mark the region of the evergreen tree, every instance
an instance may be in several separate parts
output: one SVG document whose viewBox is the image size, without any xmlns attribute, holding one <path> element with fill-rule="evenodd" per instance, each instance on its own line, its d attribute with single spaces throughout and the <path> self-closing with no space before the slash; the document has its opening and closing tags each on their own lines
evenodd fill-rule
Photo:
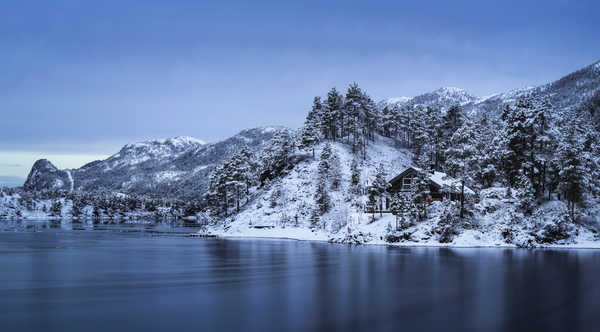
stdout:
<svg viewBox="0 0 600 332">
<path fill-rule="evenodd" d="M 339 188 L 341 181 L 342 174 L 341 169 L 341 163 L 339 155 L 334 151 L 331 156 L 329 162 L 329 177 L 331 181 L 331 187 L 333 190 L 337 190 Z"/>
<path fill-rule="evenodd" d="M 479 165 L 477 157 L 477 152 L 475 148 L 476 142 L 475 134 L 471 123 L 467 123 L 455 131 L 450 140 L 449 147 L 445 152 L 446 160 L 446 170 L 450 176 L 460 179 L 460 217 L 463 218 L 465 210 L 465 197 L 464 192 L 466 183 L 470 185 L 475 182 L 474 175 L 478 173 L 478 169 Z"/>
<path fill-rule="evenodd" d="M 562 168 L 559 173 L 560 179 L 560 189 L 564 194 L 564 196 L 568 203 L 569 213 L 572 220 L 575 220 L 575 205 L 582 201 L 585 184 L 585 169 L 582 162 L 582 153 L 583 147 L 576 137 L 574 128 L 572 128 L 559 147 L 560 160 Z"/>
<path fill-rule="evenodd" d="M 418 216 L 420 219 L 427 218 L 427 206 L 431 199 L 428 180 L 427 182 L 424 174 L 418 173 L 413 183 L 412 187 L 411 194 L 413 198 L 413 203 L 418 209 Z"/>
<path fill-rule="evenodd" d="M 320 141 L 320 132 L 322 127 L 322 123 L 324 115 L 320 113 L 322 110 L 320 101 L 320 97 L 315 97 L 314 104 L 312 109 L 307 116 L 303 127 L 301 131 L 300 138 L 300 148 L 305 149 L 311 149 L 313 157 L 314 159 L 314 145 Z"/>
<path fill-rule="evenodd" d="M 351 163 L 351 183 L 354 188 L 358 188 L 360 185 L 361 169 L 360 171 L 359 165 L 356 159 L 353 159 Z"/>
<path fill-rule="evenodd" d="M 390 206 L 391 213 L 395 216 L 396 224 L 396 230 L 403 229 L 409 226 L 407 218 L 410 212 L 411 208 L 411 204 L 410 200 L 406 195 L 400 194 L 395 194 L 392 198 Z"/>
<path fill-rule="evenodd" d="M 337 139 L 339 135 L 338 131 L 343 131 L 343 129 L 339 128 L 343 123 L 344 119 L 343 104 L 343 99 L 334 86 L 328 93 L 326 103 L 324 110 L 326 114 L 325 118 L 326 118 L 323 122 L 324 126 L 326 126 L 328 132 L 326 137 L 333 139 Z"/>
<path fill-rule="evenodd" d="M 62 214 L 62 202 L 59 200 L 58 200 L 54 202 L 50 210 L 52 216 L 55 216 L 60 217 Z"/>
<path fill-rule="evenodd" d="M 360 125 L 360 116 L 363 111 L 363 93 L 356 83 L 352 83 L 349 87 L 346 94 L 344 108 L 345 114 L 344 118 L 345 122 L 343 125 L 345 127 L 347 140 L 352 136 L 352 142 L 353 152 L 357 152 L 357 147 L 359 138 L 358 136 Z"/>
<path fill-rule="evenodd" d="M 390 185 L 386 178 L 387 174 L 383 165 L 380 163 L 376 170 L 375 178 L 371 186 L 373 193 L 377 196 L 379 203 L 379 208 L 381 216 L 384 208 L 384 203 L 385 195 Z"/>
<path fill-rule="evenodd" d="M 397 116 L 394 113 L 395 108 L 387 105 L 382 110 L 381 118 L 382 122 L 381 124 L 383 136 L 388 137 L 392 137 L 396 130 L 396 120 Z"/>
<path fill-rule="evenodd" d="M 329 209 L 330 205 L 330 201 L 327 187 L 327 180 L 325 176 L 319 176 L 316 189 L 315 198 L 315 202 L 318 208 L 318 211 L 322 214 L 326 213 Z"/>
</svg>

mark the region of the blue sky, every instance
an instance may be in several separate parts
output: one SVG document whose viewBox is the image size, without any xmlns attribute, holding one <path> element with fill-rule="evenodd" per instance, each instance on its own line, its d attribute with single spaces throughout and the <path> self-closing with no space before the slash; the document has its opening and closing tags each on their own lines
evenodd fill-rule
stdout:
<svg viewBox="0 0 600 332">
<path fill-rule="evenodd" d="M 0 113 L 0 175 L 26 175 L 31 162 L 39 156 L 47 156 L 60 167 L 77 167 L 87 161 L 114 153 L 126 142 L 182 135 L 213 141 L 227 137 L 244 128 L 273 124 L 300 126 L 314 96 L 323 94 L 333 86 L 344 90 L 349 82 L 356 81 L 376 99 L 405 95 L 412 96 L 444 86 L 458 86 L 480 96 L 550 81 L 600 59 L 598 1 L 541 1 L 522 3 L 518 1 L 281 1 L 254 2 L 202 1 L 22 1 L 3 1 L 0 5 Z"/>
</svg>

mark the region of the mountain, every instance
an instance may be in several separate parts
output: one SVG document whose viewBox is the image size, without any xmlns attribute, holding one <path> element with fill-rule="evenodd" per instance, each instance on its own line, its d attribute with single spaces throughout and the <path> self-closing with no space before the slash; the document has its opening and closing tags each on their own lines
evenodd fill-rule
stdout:
<svg viewBox="0 0 600 332">
<path fill-rule="evenodd" d="M 470 94 L 466 91 L 462 89 L 454 87 L 443 87 L 434 91 L 413 97 L 395 97 L 387 99 L 379 103 L 380 108 L 386 105 L 395 105 L 401 107 L 414 107 L 418 106 L 423 107 L 434 107 L 444 109 L 454 105 L 463 105 L 471 103 L 477 100 L 478 98 Z"/>
<path fill-rule="evenodd" d="M 386 105 L 408 106 L 437 107 L 443 110 L 453 105 L 461 105 L 468 115 L 472 117 L 478 117 L 485 113 L 493 117 L 498 116 L 506 105 L 514 105 L 520 97 L 530 94 L 546 99 L 557 108 L 564 109 L 575 109 L 590 101 L 596 105 L 600 104 L 600 61 L 567 75 L 553 82 L 535 87 L 529 87 L 496 94 L 482 98 L 475 97 L 464 90 L 457 88 L 447 87 L 413 97 L 399 97 L 386 99 L 379 103 L 380 108 Z"/>
<path fill-rule="evenodd" d="M 100 160 L 89 163 L 78 169 L 57 169 L 50 161 L 43 159 L 35 162 L 24 185 L 24 189 L 33 191 L 47 189 L 78 191 L 107 190 L 144 194 L 153 196 L 185 198 L 196 197 L 206 190 L 209 175 L 214 167 L 222 163 L 244 146 L 255 152 L 259 151 L 276 133 L 289 130 L 283 127 L 261 127 L 243 131 L 232 137 L 217 143 L 207 143 L 191 137 L 178 137 L 167 139 L 147 141 L 125 145 L 119 152 L 104 160 Z"/>
</svg>

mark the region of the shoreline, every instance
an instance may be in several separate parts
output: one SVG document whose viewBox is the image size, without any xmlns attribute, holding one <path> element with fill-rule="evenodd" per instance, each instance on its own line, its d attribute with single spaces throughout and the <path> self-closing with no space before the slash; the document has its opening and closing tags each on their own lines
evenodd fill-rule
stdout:
<svg viewBox="0 0 600 332">
<path fill-rule="evenodd" d="M 597 242 L 597 247 L 586 245 L 580 247 L 576 244 L 572 245 L 563 245 L 559 244 L 547 245 L 536 245 L 535 247 L 527 248 L 509 244 L 493 245 L 475 245 L 471 246 L 465 245 L 454 245 L 451 243 L 447 244 L 423 243 L 414 242 L 409 244 L 407 243 L 389 243 L 382 241 L 369 242 L 360 244 L 336 242 L 330 242 L 329 240 L 319 239 L 314 239 L 286 236 L 253 235 L 230 234 L 224 233 L 209 233 L 205 234 L 198 234 L 198 237 L 204 237 L 201 235 L 209 235 L 210 237 L 222 239 L 245 239 L 284 240 L 298 241 L 317 242 L 338 245 L 366 246 L 370 245 L 383 246 L 387 246 L 403 248 L 455 248 L 466 249 L 470 248 L 477 249 L 523 249 L 527 250 L 540 249 L 560 249 L 583 250 L 600 250 L 600 241 Z"/>
<path fill-rule="evenodd" d="M 566 249 L 589 250 L 600 250 L 600 241 L 591 241 L 579 244 L 537 244 L 530 248 L 505 243 L 497 244 L 477 244 L 469 245 L 448 243 L 448 244 L 428 242 L 413 242 L 389 243 L 379 239 L 363 243 L 348 243 L 332 241 L 330 236 L 323 232 L 313 232 L 312 230 L 304 228 L 290 228 L 284 229 L 293 233 L 282 234 L 282 229 L 278 229 L 249 229 L 250 234 L 232 233 L 210 230 L 203 232 L 182 233 L 187 237 L 210 238 L 233 239 L 276 239 L 285 240 L 318 242 L 332 244 L 353 245 L 357 246 L 364 245 L 374 245 L 410 248 L 422 247 L 439 248 L 487 248 L 510 249 Z M 108 221 L 107 226 L 118 224 L 138 225 L 147 224 L 149 222 L 140 222 L 137 218 L 114 220 L 101 218 L 96 220 L 104 221 Z M 68 218 L 61 218 L 51 217 L 49 218 L 26 218 L 14 219 L 19 221 L 40 222 L 54 222 L 64 220 L 71 224 L 74 219 Z M 81 224 L 85 220 L 94 220 L 94 219 L 83 218 L 74 224 Z M 6 222 L 12 220 L 7 218 L 0 218 L 0 222 Z M 182 222 L 189 223 L 189 220 L 181 219 Z M 114 223 L 110 221 L 126 221 Z M 171 221 L 175 219 L 168 219 L 166 221 Z"/>
</svg>

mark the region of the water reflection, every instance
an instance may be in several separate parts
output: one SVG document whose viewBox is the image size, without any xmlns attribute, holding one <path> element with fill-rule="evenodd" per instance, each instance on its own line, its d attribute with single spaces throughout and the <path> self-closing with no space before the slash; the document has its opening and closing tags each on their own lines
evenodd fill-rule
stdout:
<svg viewBox="0 0 600 332">
<path fill-rule="evenodd" d="M 104 225 L 100 230 L 69 231 L 69 227 L 47 225 L 34 231 L 0 232 L 0 330 L 25 330 L 29 329 L 98 331 L 117 328 L 126 330 L 281 331 L 330 330 L 347 331 L 445 331 L 449 330 L 486 331 L 592 331 L 599 325 L 597 280 L 600 275 L 600 252 L 589 250 L 524 250 L 500 249 L 397 248 L 378 246 L 357 247 L 308 242 L 272 240 L 226 240 L 187 238 L 175 236 L 146 236 L 148 231 L 158 231 L 155 224 L 130 227 Z M 171 226 L 161 225 L 158 230 L 168 232 Z M 71 225 L 74 230 L 89 225 Z"/>
</svg>

